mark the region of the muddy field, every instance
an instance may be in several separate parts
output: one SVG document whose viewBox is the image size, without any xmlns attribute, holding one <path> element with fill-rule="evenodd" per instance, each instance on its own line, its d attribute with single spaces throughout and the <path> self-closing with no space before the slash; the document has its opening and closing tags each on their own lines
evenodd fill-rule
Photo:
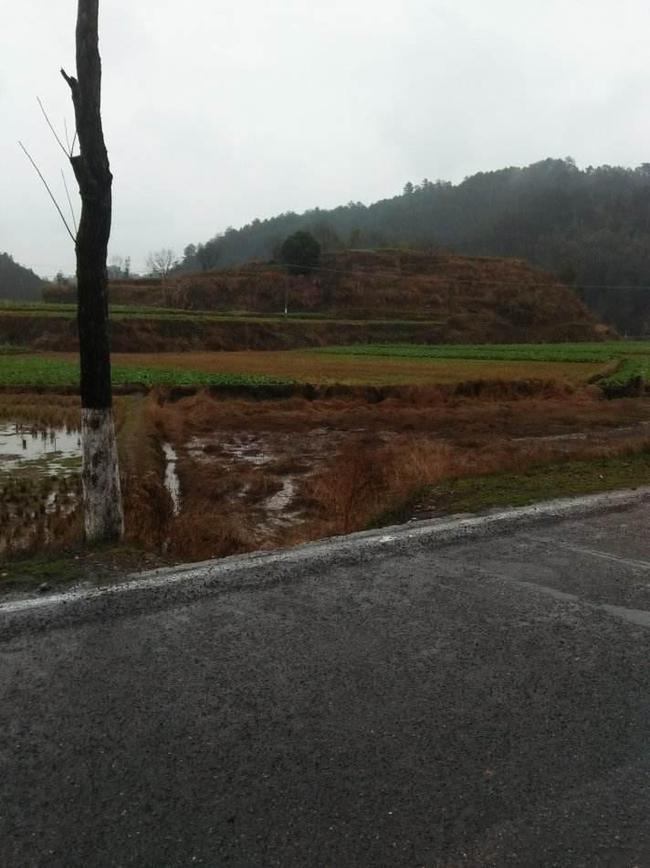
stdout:
<svg viewBox="0 0 650 868">
<path fill-rule="evenodd" d="M 382 520 L 420 489 L 448 480 L 506 471 L 520 471 L 549 462 L 610 457 L 647 451 L 650 440 L 650 402 L 644 398 L 606 401 L 589 387 L 573 393 L 561 387 L 522 397 L 506 389 L 477 397 L 452 395 L 432 388 L 413 387 L 384 394 L 380 400 L 352 388 L 333 397 L 312 400 L 300 395 L 270 400 L 248 397 L 231 398 L 205 390 L 179 398 L 175 391 L 155 390 L 146 395 L 120 396 L 116 404 L 129 545 L 164 561 L 186 561 L 280 546 L 360 529 Z M 22 392 L 0 396 L 0 490 L 2 494 L 0 553 L 6 563 L 32 550 L 63 549 L 80 544 L 78 406 L 74 396 Z M 432 503 L 428 515 L 446 507 Z"/>
</svg>

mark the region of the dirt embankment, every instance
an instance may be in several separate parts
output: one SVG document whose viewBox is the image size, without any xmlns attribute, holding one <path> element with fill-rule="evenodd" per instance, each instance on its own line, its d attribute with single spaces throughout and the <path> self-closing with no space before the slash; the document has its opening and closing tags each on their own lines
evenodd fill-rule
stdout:
<svg viewBox="0 0 650 868">
<path fill-rule="evenodd" d="M 194 320 L 161 318 L 157 319 L 131 317 L 114 320 L 111 324 L 112 347 L 115 352 L 165 352 L 241 350 L 276 350 L 342 344 L 393 342 L 435 343 L 444 340 L 444 329 L 428 324 L 316 322 L 286 320 L 286 322 L 232 321 L 217 322 L 198 318 Z M 0 344 L 26 346 L 34 349 L 61 352 L 76 351 L 78 347 L 76 321 L 71 318 L 49 316 L 19 317 L 0 313 Z"/>
<path fill-rule="evenodd" d="M 291 321 L 247 322 L 243 320 L 218 322 L 205 319 L 183 320 L 128 317 L 115 320 L 111 323 L 112 345 L 115 352 L 174 352 L 197 351 L 277 350 L 333 345 L 385 343 L 431 343 L 526 342 L 598 340 L 601 336 L 590 323 L 572 322 L 522 330 L 503 322 L 494 321 L 488 329 L 484 324 L 475 329 L 470 321 L 463 331 L 450 324 L 438 325 L 427 323 L 364 323 Z M 71 318 L 49 316 L 18 317 L 0 313 L 0 343 L 56 352 L 72 352 L 78 349 L 76 321 Z"/>
</svg>

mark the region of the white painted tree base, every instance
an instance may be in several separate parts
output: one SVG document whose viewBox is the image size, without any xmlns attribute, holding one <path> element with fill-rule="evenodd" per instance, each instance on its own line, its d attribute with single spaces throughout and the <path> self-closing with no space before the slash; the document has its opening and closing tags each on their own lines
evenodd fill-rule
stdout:
<svg viewBox="0 0 650 868">
<path fill-rule="evenodd" d="M 94 542 L 117 540 L 124 535 L 124 520 L 113 414 L 111 409 L 91 409 L 83 408 L 81 414 L 82 475 L 84 527 L 87 541 Z"/>
</svg>

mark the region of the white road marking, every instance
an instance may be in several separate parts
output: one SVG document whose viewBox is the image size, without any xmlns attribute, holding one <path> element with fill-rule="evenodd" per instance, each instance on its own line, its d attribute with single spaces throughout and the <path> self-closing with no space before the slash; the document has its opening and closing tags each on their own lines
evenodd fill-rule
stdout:
<svg viewBox="0 0 650 868">
<path fill-rule="evenodd" d="M 527 536 L 532 541 L 546 543 L 551 545 L 555 548 L 562 548 L 577 553 L 582 554 L 617 563 L 637 569 L 646 570 L 650 570 L 650 562 L 625 558 L 617 555 L 569 543 L 562 542 L 555 539 L 532 536 Z"/>
</svg>

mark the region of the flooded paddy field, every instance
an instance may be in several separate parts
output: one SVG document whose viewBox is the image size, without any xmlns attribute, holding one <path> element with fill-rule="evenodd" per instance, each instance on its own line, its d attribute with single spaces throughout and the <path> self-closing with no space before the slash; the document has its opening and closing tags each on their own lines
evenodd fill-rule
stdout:
<svg viewBox="0 0 650 868">
<path fill-rule="evenodd" d="M 171 389 L 155 389 L 143 394 L 117 396 L 115 406 L 127 532 L 125 544 L 134 552 L 129 569 L 161 563 L 181 562 L 285 546 L 382 523 L 417 492 L 445 484 L 445 500 L 419 500 L 417 514 L 439 514 L 451 507 L 447 495 L 455 480 L 509 472 L 523 473 L 549 462 L 616 458 L 628 454 L 650 454 L 650 401 L 644 398 L 605 401 L 593 391 L 546 390 L 541 394 L 519 397 L 506 389 L 477 397 L 452 395 L 419 386 L 376 394 L 352 388 L 329 397 L 230 395 L 209 389 L 181 395 Z M 81 546 L 79 408 L 75 395 L 26 392 L 0 395 L 0 562 L 6 564 L 34 552 L 78 551 Z M 618 479 L 598 471 L 603 487 L 616 485 Z M 650 482 L 640 464 L 635 485 Z"/>
<path fill-rule="evenodd" d="M 62 527 L 77 509 L 79 497 L 80 447 L 80 432 L 74 428 L 50 426 L 11 419 L 0 419 L 0 553 L 6 553 L 52 542 L 61 534 Z"/>
<path fill-rule="evenodd" d="M 0 459 L 3 470 L 27 469 L 35 462 L 40 462 L 44 471 L 55 474 L 64 468 L 63 462 L 69 458 L 80 456 L 80 431 L 64 427 L 45 427 L 13 420 L 0 420 Z"/>
</svg>

